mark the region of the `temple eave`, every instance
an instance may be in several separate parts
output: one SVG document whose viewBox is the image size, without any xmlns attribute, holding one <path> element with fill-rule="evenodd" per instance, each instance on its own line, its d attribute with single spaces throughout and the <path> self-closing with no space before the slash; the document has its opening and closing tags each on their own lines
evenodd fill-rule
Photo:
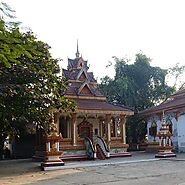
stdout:
<svg viewBox="0 0 185 185">
<path fill-rule="evenodd" d="M 128 115 L 133 115 L 134 113 L 133 112 L 125 111 L 121 111 L 107 110 L 93 110 L 81 109 L 76 111 L 78 112 L 76 113 L 82 113 L 97 114 L 108 114 L 121 115 L 119 114 Z"/>
<path fill-rule="evenodd" d="M 178 106 L 168 107 L 162 108 L 164 107 L 153 110 L 149 110 L 147 112 L 147 110 L 139 113 L 144 116 L 148 116 L 158 114 L 163 114 L 161 112 L 163 111 L 167 113 L 168 112 L 172 112 L 170 111 L 177 112 L 180 110 L 178 109 L 185 109 L 184 106 L 185 105 L 182 105 Z"/>
<path fill-rule="evenodd" d="M 65 95 L 66 98 L 77 100 L 75 99 L 86 99 L 99 100 L 106 100 L 106 97 L 102 96 L 95 96 L 97 97 L 91 96 L 83 96 L 79 95 L 81 96 L 69 95 Z"/>
</svg>

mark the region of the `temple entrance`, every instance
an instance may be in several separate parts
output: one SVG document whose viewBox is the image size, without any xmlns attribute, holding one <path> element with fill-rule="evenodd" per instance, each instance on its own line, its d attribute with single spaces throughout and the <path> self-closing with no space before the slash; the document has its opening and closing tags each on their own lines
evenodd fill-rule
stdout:
<svg viewBox="0 0 185 185">
<path fill-rule="evenodd" d="M 90 128 L 88 127 L 83 127 L 82 129 L 81 127 L 80 137 L 86 138 L 84 137 L 90 137 Z"/>
<path fill-rule="evenodd" d="M 84 121 L 81 122 L 78 126 L 78 133 L 80 138 L 83 138 L 88 137 L 88 138 L 92 139 L 93 135 L 93 125 L 89 123 L 89 122 L 84 120 Z"/>
</svg>

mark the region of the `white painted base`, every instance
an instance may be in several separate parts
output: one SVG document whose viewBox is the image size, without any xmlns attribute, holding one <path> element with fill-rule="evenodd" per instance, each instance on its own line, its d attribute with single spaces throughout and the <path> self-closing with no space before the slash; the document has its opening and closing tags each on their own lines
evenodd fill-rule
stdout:
<svg viewBox="0 0 185 185">
<path fill-rule="evenodd" d="M 159 153 L 154 156 L 157 158 L 163 158 L 176 157 L 176 153 L 175 155 L 172 151 L 172 153 Z"/>
<path fill-rule="evenodd" d="M 59 170 L 63 169 L 63 166 L 53 166 L 49 167 L 43 167 L 41 168 L 45 171 L 57 170 Z"/>
<path fill-rule="evenodd" d="M 51 161 L 60 161 L 60 157 L 62 156 L 47 156 L 47 160 L 48 162 Z"/>
<path fill-rule="evenodd" d="M 59 162 L 42 162 L 41 165 L 42 170 L 46 171 L 49 170 L 56 170 L 63 169 L 64 163 L 63 161 Z"/>
</svg>

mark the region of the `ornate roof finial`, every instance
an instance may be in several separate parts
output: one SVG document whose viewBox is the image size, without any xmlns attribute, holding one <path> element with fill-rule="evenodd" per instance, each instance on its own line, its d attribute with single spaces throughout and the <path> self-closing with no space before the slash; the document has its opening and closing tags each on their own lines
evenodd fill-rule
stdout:
<svg viewBox="0 0 185 185">
<path fill-rule="evenodd" d="M 164 127 L 165 126 L 166 128 L 166 124 L 165 113 L 163 109 L 163 116 L 162 123 L 162 127 Z"/>
<path fill-rule="evenodd" d="M 76 58 L 79 58 L 80 55 L 78 45 L 78 39 L 77 42 L 77 47 Z"/>
</svg>

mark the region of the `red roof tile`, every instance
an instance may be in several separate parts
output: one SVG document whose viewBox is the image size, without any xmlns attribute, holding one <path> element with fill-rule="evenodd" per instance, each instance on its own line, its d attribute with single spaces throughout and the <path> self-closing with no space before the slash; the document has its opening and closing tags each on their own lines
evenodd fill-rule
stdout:
<svg viewBox="0 0 185 185">
<path fill-rule="evenodd" d="M 75 99 L 77 103 L 79 111 L 80 110 L 95 110 L 112 111 L 125 111 L 123 112 L 127 111 L 131 113 L 134 112 L 129 109 L 128 108 L 114 105 L 111 104 L 106 102 L 105 100 L 85 99 Z"/>
<path fill-rule="evenodd" d="M 185 97 L 184 93 L 178 92 L 176 93 L 171 97 L 172 98 L 164 102 L 159 105 L 148 109 L 140 112 L 140 114 L 144 115 L 148 115 L 156 113 L 161 113 L 159 112 L 166 111 L 175 110 L 181 108 L 185 108 Z"/>
</svg>

